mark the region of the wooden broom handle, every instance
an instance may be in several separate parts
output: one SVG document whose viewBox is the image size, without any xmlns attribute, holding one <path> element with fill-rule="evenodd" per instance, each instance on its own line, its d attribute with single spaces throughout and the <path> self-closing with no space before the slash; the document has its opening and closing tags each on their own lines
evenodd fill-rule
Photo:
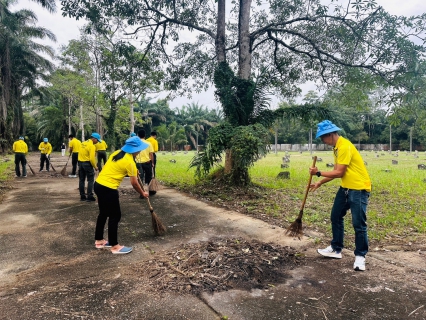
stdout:
<svg viewBox="0 0 426 320">
<path fill-rule="evenodd" d="M 301 211 L 303 211 L 306 201 L 307 197 L 310 187 L 312 179 L 312 175 L 310 173 L 308 182 L 304 196 L 304 198 L 301 207 Z M 312 167 L 315 167 L 317 159 L 317 156 L 314 156 L 313 159 Z"/>
<path fill-rule="evenodd" d="M 145 192 L 145 190 L 143 186 L 143 184 L 140 178 L 139 173 L 137 175 L 138 181 L 143 191 Z M 150 209 L 151 213 L 153 212 L 153 208 L 148 197 L 146 198 Z"/>
</svg>

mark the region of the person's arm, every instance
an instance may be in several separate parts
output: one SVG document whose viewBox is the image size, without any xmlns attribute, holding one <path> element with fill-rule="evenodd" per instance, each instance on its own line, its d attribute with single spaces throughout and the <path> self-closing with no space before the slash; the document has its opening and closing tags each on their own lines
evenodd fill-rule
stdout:
<svg viewBox="0 0 426 320">
<path fill-rule="evenodd" d="M 130 176 L 130 182 L 134 189 L 141 195 L 146 198 L 148 198 L 149 194 L 142 189 L 138 181 L 138 180 L 137 176 Z"/>
<path fill-rule="evenodd" d="M 345 174 L 347 167 L 346 165 L 336 164 L 335 163 L 334 169 L 330 171 L 324 171 L 326 172 L 321 171 L 321 177 L 325 177 L 310 186 L 310 191 L 314 191 L 320 187 L 322 185 L 336 178 L 341 178 Z M 309 171 L 311 175 L 316 175 L 319 171 L 317 167 L 310 167 Z"/>
<path fill-rule="evenodd" d="M 96 150 L 95 145 L 92 145 L 89 152 L 90 161 L 92 165 L 96 171 L 98 170 L 97 163 L 95 156 L 95 154 Z"/>
</svg>

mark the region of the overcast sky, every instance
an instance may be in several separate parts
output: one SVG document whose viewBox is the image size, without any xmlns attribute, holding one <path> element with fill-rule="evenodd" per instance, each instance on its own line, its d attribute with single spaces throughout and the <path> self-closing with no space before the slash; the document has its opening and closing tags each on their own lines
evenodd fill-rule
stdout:
<svg viewBox="0 0 426 320">
<path fill-rule="evenodd" d="M 70 40 L 79 38 L 79 29 L 84 23 L 84 21 L 78 21 L 62 16 L 60 9 L 60 4 L 58 1 L 58 12 L 51 14 L 46 10 L 42 9 L 40 5 L 35 2 L 27 0 L 18 0 L 17 5 L 12 9 L 24 8 L 33 10 L 36 14 L 38 18 L 38 25 L 46 28 L 50 30 L 57 36 L 57 43 L 48 42 L 44 44 L 52 45 L 56 50 L 62 45 L 66 45 Z M 404 15 L 409 16 L 416 15 L 420 15 L 426 12 L 426 0 L 376 0 L 376 4 L 383 6 L 385 10 L 394 15 Z M 170 102 L 170 107 L 173 109 L 192 102 L 201 104 L 210 108 L 219 108 L 218 103 L 214 100 L 213 90 L 209 90 L 208 92 L 193 96 L 191 100 L 183 97 L 177 98 Z M 309 90 L 315 90 L 314 86 L 306 85 L 303 88 L 305 94 Z"/>
</svg>

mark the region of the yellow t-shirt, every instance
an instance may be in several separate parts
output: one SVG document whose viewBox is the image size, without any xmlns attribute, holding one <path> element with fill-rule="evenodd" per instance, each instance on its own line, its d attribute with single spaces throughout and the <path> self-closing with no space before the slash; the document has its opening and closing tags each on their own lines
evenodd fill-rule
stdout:
<svg viewBox="0 0 426 320">
<path fill-rule="evenodd" d="M 158 152 L 158 142 L 155 138 L 151 136 L 152 137 L 150 137 L 147 139 L 145 140 L 151 143 L 154 149 L 153 153 L 154 151 L 154 153 L 157 152 Z"/>
<path fill-rule="evenodd" d="M 81 141 L 76 138 L 72 138 L 74 139 L 70 140 L 69 144 L 69 148 L 72 148 L 72 153 L 78 153 L 81 147 Z"/>
<path fill-rule="evenodd" d="M 50 143 L 49 142 L 45 143 L 46 142 L 41 142 L 38 148 L 41 152 L 41 154 L 45 154 L 50 155 L 50 154 L 52 151 L 52 147 Z"/>
<path fill-rule="evenodd" d="M 95 144 L 95 147 L 96 151 L 105 151 L 108 147 L 105 141 L 106 140 L 102 140 L 102 142 L 99 142 Z"/>
<path fill-rule="evenodd" d="M 122 150 L 118 150 L 111 154 L 108 160 L 96 180 L 96 182 L 106 187 L 113 189 L 117 189 L 125 176 L 137 176 L 137 172 L 136 164 L 131 154 L 127 153 L 125 155 L 123 158 L 117 161 L 113 161 L 112 158 Z"/>
<path fill-rule="evenodd" d="M 148 144 L 148 148 L 147 148 L 143 150 L 136 156 L 135 161 L 138 163 L 145 163 L 151 160 L 150 156 L 151 155 L 149 154 L 154 152 L 154 149 L 151 143 L 144 139 L 140 139 L 144 142 Z"/>
<path fill-rule="evenodd" d="M 360 154 L 353 144 L 348 140 L 340 136 L 337 141 L 336 145 L 333 149 L 334 156 L 334 160 L 336 164 L 346 165 L 347 167 L 346 171 L 344 175 L 341 179 L 341 185 L 343 188 L 347 188 L 355 190 L 365 190 L 369 192 L 371 191 L 371 181 L 363 160 Z"/>
<path fill-rule="evenodd" d="M 95 157 L 95 145 L 94 145 L 92 140 L 90 139 L 81 143 L 81 147 L 79 151 L 78 157 L 78 161 L 84 162 L 89 161 L 90 161 L 93 167 L 97 169 L 97 165 L 96 163 L 97 161 Z"/>
<path fill-rule="evenodd" d="M 18 153 L 28 153 L 28 147 L 26 143 L 22 140 L 17 140 L 19 141 L 15 141 L 13 145 L 13 152 Z"/>
</svg>

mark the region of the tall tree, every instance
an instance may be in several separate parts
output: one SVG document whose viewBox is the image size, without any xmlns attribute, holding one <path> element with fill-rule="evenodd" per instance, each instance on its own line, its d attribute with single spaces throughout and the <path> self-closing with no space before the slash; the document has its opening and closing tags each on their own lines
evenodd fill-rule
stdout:
<svg viewBox="0 0 426 320">
<path fill-rule="evenodd" d="M 297 86 L 307 81 L 329 86 L 345 80 L 348 70 L 356 68 L 402 90 L 406 89 L 401 80 L 414 66 L 414 62 L 422 59 L 423 47 L 412 42 L 413 37 L 424 41 L 425 16 L 407 18 L 392 16 L 376 5 L 374 1 L 331 1 L 328 5 L 319 0 L 271 0 L 261 5 L 252 6 L 252 0 L 240 0 L 232 2 L 232 7 L 226 11 L 226 0 L 208 1 L 173 1 L 165 0 L 140 2 L 129 0 L 117 2 L 106 0 L 93 1 L 87 0 L 61 1 L 65 14 L 79 18 L 86 17 L 104 28 L 108 28 L 111 17 L 119 17 L 128 35 L 136 35 L 145 47 L 145 51 L 160 57 L 167 63 L 167 84 L 169 89 L 184 92 L 204 89 L 214 82 L 216 94 L 222 105 L 226 120 L 235 128 L 242 126 L 251 126 L 258 123 L 268 126 L 272 123 L 274 116 L 267 108 L 265 87 L 268 92 L 294 98 L 300 91 Z M 236 165 L 228 149 L 225 169 L 228 173 Z M 193 41 L 182 41 L 184 32 L 194 32 Z M 294 111 L 306 112 L 300 107 L 285 115 L 294 115 Z M 197 80 L 192 87 L 187 85 L 190 78 Z"/>
<path fill-rule="evenodd" d="M 13 140 L 14 136 L 22 133 L 23 129 L 23 114 L 22 110 L 21 99 L 25 90 L 36 87 L 36 80 L 45 78 L 45 72 L 52 70 L 52 64 L 40 54 L 42 53 L 53 56 L 53 51 L 50 47 L 41 45 L 33 41 L 35 39 L 41 39 L 48 38 L 55 41 L 55 37 L 49 30 L 36 26 L 37 18 L 32 11 L 23 9 L 12 13 L 9 8 L 13 1 L 0 0 L 0 144 L 3 150 L 9 146 Z M 52 1 L 38 1 L 43 5 L 53 10 Z"/>
</svg>

